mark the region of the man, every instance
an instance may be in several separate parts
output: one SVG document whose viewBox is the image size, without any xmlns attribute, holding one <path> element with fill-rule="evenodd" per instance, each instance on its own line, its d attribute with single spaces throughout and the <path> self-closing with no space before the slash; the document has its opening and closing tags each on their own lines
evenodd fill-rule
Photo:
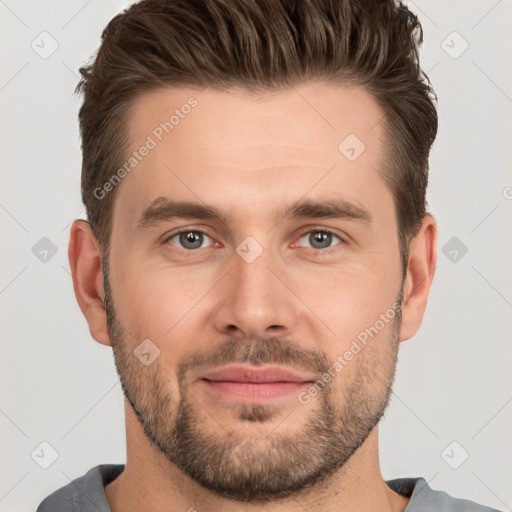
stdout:
<svg viewBox="0 0 512 512">
<path fill-rule="evenodd" d="M 71 228 L 69 255 L 76 297 L 95 341 L 112 347 L 125 396 L 127 465 L 100 465 L 45 499 L 37 511 L 249 511 L 448 510 L 487 511 L 491 509 L 432 490 L 422 477 L 385 482 L 378 466 L 378 424 L 389 402 L 399 343 L 412 337 L 420 327 L 436 265 L 436 222 L 425 206 L 429 152 L 438 130 L 434 94 L 419 67 L 417 53 L 422 37 L 419 22 L 406 8 L 392 1 L 266 0 L 144 0 L 111 20 L 94 63 L 81 69 L 84 100 L 80 113 L 83 156 L 82 191 L 89 221 L 77 220 Z"/>
</svg>

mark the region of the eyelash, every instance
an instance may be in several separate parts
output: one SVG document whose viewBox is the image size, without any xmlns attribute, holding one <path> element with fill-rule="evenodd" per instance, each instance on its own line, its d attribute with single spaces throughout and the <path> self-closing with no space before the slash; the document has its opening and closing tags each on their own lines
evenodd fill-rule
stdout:
<svg viewBox="0 0 512 512">
<path fill-rule="evenodd" d="M 317 249 L 313 247 L 306 247 L 304 248 L 313 250 L 317 254 L 329 254 L 334 251 L 339 250 L 340 246 L 346 244 L 345 240 L 339 235 L 332 230 L 325 228 L 315 228 L 301 234 L 298 239 L 299 240 L 306 235 L 313 233 L 326 233 L 340 240 L 340 242 L 330 247 L 325 248 L 321 249 Z"/>
<path fill-rule="evenodd" d="M 327 254 L 337 249 L 339 245 L 346 244 L 346 241 L 339 235 L 334 232 L 334 231 L 327 228 L 315 228 L 307 231 L 301 234 L 298 238 L 299 240 L 306 235 L 317 232 L 330 234 L 334 237 L 338 238 L 340 242 L 331 247 L 326 248 L 322 249 L 317 249 L 313 247 L 306 247 L 307 249 L 311 249 L 318 253 Z M 194 228 L 190 229 L 181 230 L 170 235 L 165 238 L 162 243 L 164 244 L 168 244 L 170 240 L 184 233 L 200 233 L 211 239 L 213 242 L 213 238 L 205 231 L 198 228 Z M 183 249 L 177 246 L 177 248 L 190 253 L 196 252 L 200 249 L 190 250 L 192 249 Z"/>
<path fill-rule="evenodd" d="M 165 237 L 164 241 L 163 239 L 163 245 L 168 244 L 171 239 L 176 237 L 184 233 L 200 233 L 204 235 L 213 240 L 213 238 L 209 236 L 209 234 L 205 231 L 201 229 L 193 228 L 194 229 L 189 229 L 181 230 L 170 235 Z M 182 249 L 183 250 L 187 252 L 195 252 L 199 249 L 193 250 Z M 179 246 L 178 249 L 181 249 Z"/>
</svg>

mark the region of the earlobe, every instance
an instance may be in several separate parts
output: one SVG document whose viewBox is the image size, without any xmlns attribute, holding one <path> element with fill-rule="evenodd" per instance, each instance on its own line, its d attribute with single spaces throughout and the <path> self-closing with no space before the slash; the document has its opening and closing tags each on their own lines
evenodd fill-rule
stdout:
<svg viewBox="0 0 512 512">
<path fill-rule="evenodd" d="M 106 314 L 103 303 L 104 296 L 103 275 L 99 243 L 89 223 L 83 220 L 75 220 L 71 226 L 68 253 L 75 295 L 80 308 L 89 326 L 90 333 L 97 342 L 106 345 L 111 345 L 108 334 Z"/>
<path fill-rule="evenodd" d="M 419 232 L 411 241 L 409 247 L 409 257 L 406 277 L 404 283 L 402 313 L 402 321 L 400 335 L 400 342 L 411 338 L 418 330 L 421 324 L 427 304 L 428 297 L 435 271 L 437 258 L 437 227 L 435 219 L 431 214 L 427 213 L 423 219 Z"/>
</svg>

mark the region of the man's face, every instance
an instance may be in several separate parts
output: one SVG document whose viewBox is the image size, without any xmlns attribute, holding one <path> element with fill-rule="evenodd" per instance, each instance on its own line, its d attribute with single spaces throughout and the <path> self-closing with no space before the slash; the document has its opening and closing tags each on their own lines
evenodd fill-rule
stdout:
<svg viewBox="0 0 512 512">
<path fill-rule="evenodd" d="M 210 490 L 240 500 L 265 500 L 285 496 L 326 478 L 344 465 L 380 419 L 389 398 L 399 339 L 400 315 L 395 306 L 403 288 L 393 196 L 380 175 L 384 154 L 382 111 L 374 99 L 363 90 L 316 83 L 258 97 L 237 91 L 170 89 L 147 93 L 136 101 L 129 120 L 132 150 L 137 150 L 151 138 L 156 143 L 121 182 L 114 205 L 107 300 L 109 333 L 124 392 L 149 439 L 169 461 Z M 176 203 L 186 202 L 220 211 L 221 219 L 193 208 L 176 216 Z M 157 128 L 179 109 L 179 122 L 167 133 Z M 317 208 L 330 205 L 341 207 L 334 216 Z M 191 96 L 198 102 L 193 108 L 181 108 Z M 147 338 L 140 359 L 133 353 Z"/>
</svg>

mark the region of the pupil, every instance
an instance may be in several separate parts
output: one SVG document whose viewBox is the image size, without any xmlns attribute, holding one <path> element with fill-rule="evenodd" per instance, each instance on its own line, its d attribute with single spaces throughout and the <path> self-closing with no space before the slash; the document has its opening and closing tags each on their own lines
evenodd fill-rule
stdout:
<svg viewBox="0 0 512 512">
<path fill-rule="evenodd" d="M 316 248 L 324 247 L 328 247 L 330 244 L 332 237 L 330 233 L 324 232 L 315 232 L 316 233 L 312 234 L 313 237 L 313 241 L 312 246 Z"/>
</svg>

